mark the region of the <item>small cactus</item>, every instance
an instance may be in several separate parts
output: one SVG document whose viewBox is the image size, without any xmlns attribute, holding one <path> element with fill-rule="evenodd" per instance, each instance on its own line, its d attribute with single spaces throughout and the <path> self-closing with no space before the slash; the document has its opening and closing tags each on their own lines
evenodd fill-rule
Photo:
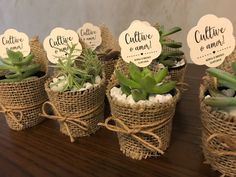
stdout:
<svg viewBox="0 0 236 177">
<path fill-rule="evenodd" d="M 165 31 L 164 26 L 162 26 L 157 30 L 159 30 L 160 38 L 160 42 L 162 46 L 163 47 L 167 47 L 171 49 L 178 49 L 182 47 L 182 43 L 181 42 L 177 42 L 173 40 L 168 40 L 166 37 L 170 35 L 178 32 L 182 30 L 182 29 L 178 27 L 174 27 L 169 30 L 170 31 Z M 178 50 L 171 50 L 169 51 L 163 51 L 157 59 L 157 60 L 165 66 L 167 67 L 171 67 L 175 66 L 176 62 L 180 60 L 182 58 L 179 58 L 185 54 L 182 51 Z"/>
<path fill-rule="evenodd" d="M 215 88 L 210 88 L 209 91 L 211 97 L 206 98 L 204 101 L 207 105 L 214 107 L 225 107 L 236 106 L 236 98 L 234 97 L 228 96 L 222 92 L 217 89 L 219 85 L 230 89 L 234 91 L 236 91 L 236 75 L 235 77 L 236 72 L 236 62 L 231 63 L 233 70 L 235 73 L 233 74 L 231 74 L 225 71 L 215 68 L 211 68 L 207 69 L 207 73 L 209 73 L 209 74 L 217 79 L 217 84 L 216 82 Z"/>
<path fill-rule="evenodd" d="M 145 68 L 141 71 L 135 64 L 131 63 L 129 63 L 128 68 L 130 77 L 129 78 L 117 70 L 115 72 L 117 78 L 119 82 L 122 92 L 127 95 L 127 96 L 131 94 L 133 98 L 136 102 L 140 100 L 144 100 L 148 99 L 149 95 L 152 94 L 164 94 L 169 92 L 175 88 L 176 82 L 174 81 L 164 81 L 165 77 L 169 74 L 167 68 L 164 68 L 159 71 L 160 72 L 154 73 L 147 68 Z"/>
<path fill-rule="evenodd" d="M 16 82 L 21 81 L 25 79 L 28 79 L 34 76 L 40 69 L 40 65 L 38 64 L 33 63 L 33 58 L 34 58 L 33 54 L 29 54 L 28 56 L 24 57 L 22 53 L 18 51 L 16 52 L 15 52 L 11 50 L 7 50 L 7 52 L 8 58 L 4 59 L 0 58 L 0 60 L 3 64 L 4 65 L 0 65 L 0 71 L 6 71 L 5 79 L 0 80 L 0 82 Z"/>
</svg>

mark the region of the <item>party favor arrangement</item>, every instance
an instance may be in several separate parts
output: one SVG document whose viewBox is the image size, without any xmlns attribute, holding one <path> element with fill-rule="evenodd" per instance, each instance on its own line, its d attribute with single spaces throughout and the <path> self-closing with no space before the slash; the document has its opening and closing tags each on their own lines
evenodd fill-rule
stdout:
<svg viewBox="0 0 236 177">
<path fill-rule="evenodd" d="M 146 21 L 134 20 L 129 27 L 121 33 L 117 41 L 105 24 L 99 27 L 87 22 L 76 31 L 59 27 L 52 30 L 41 45 L 37 37 L 29 39 L 26 34 L 12 29 L 6 30 L 0 37 L 0 112 L 4 113 L 6 121 L 10 128 L 17 131 L 32 127 L 42 122 L 45 118 L 52 119 L 58 122 L 61 132 L 69 137 L 72 143 L 76 138 L 91 135 L 102 127 L 117 133 L 120 149 L 124 155 L 130 158 L 139 160 L 159 156 L 165 153 L 170 144 L 172 125 L 177 103 L 183 97 L 186 84 L 184 81 L 187 64 L 181 42 L 176 42 L 171 35 L 177 35 L 181 28 L 176 26 L 168 30 L 158 24 L 152 25 Z M 190 30 L 187 37 L 191 58 L 196 65 L 207 65 L 206 74 L 202 79 L 199 96 L 202 126 L 202 148 L 206 161 L 216 170 L 227 176 L 235 176 L 236 170 L 236 54 L 232 23 L 227 18 L 219 18 L 213 15 L 206 15 L 201 18 L 195 27 Z M 110 108 L 111 115 L 104 118 L 104 110 Z M 49 66 L 54 72 L 49 76 L 48 71 Z M 104 99 L 106 95 L 109 102 L 105 105 Z"/>
</svg>

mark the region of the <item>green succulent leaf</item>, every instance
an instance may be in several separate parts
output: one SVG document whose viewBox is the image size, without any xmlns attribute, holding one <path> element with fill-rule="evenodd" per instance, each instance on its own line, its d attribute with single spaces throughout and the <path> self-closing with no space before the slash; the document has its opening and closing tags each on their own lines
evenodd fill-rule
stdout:
<svg viewBox="0 0 236 177">
<path fill-rule="evenodd" d="M 180 27 L 174 27 L 169 30 L 169 31 L 162 33 L 162 37 L 171 35 L 172 34 L 176 33 L 182 30 Z"/>
<path fill-rule="evenodd" d="M 138 83 L 132 80 L 125 77 L 125 75 L 124 75 L 117 70 L 115 73 L 116 73 L 116 76 L 119 82 L 120 84 L 121 82 L 121 84 L 133 89 L 137 88 L 141 88 L 141 85 Z"/>
<path fill-rule="evenodd" d="M 218 90 L 214 89 L 209 89 L 209 92 L 212 97 L 225 97 L 225 95 Z"/>
<path fill-rule="evenodd" d="M 206 71 L 212 76 L 216 77 L 217 79 L 221 80 L 222 83 L 223 81 L 226 82 L 233 84 L 236 84 L 236 77 L 233 75 L 225 71 L 215 68 L 208 68 Z"/>
<path fill-rule="evenodd" d="M 163 52 L 162 55 L 164 55 L 168 57 L 174 57 L 183 56 L 184 54 L 184 52 L 180 51 L 166 51 L 168 52 Z"/>
<path fill-rule="evenodd" d="M 131 89 L 127 86 L 121 84 L 120 87 L 121 85 L 121 91 L 127 96 L 131 94 Z"/>
<path fill-rule="evenodd" d="M 12 65 L 14 64 L 10 61 L 12 60 L 6 59 L 4 59 L 0 58 L 0 60 L 3 64 L 8 65 Z"/>
<path fill-rule="evenodd" d="M 173 41 L 171 42 L 162 42 L 162 45 L 173 48 L 181 48 L 182 47 L 182 43 L 181 42 L 177 42 Z"/>
<path fill-rule="evenodd" d="M 140 69 L 133 63 L 130 63 L 128 66 L 130 75 L 132 79 L 138 82 L 139 82 L 142 76 L 141 73 Z"/>
<path fill-rule="evenodd" d="M 236 75 L 236 62 L 233 62 L 231 65 L 234 72 Z"/>
<path fill-rule="evenodd" d="M 166 83 L 164 83 L 162 84 L 153 88 L 152 87 L 151 93 L 156 94 L 164 94 L 169 92 L 174 89 L 176 85 L 176 81 L 170 81 Z"/>
<path fill-rule="evenodd" d="M 22 59 L 21 62 L 15 62 L 12 64 L 17 65 L 23 66 L 21 65 L 27 65 L 31 63 L 34 57 L 34 55 L 33 54 L 29 54 L 29 55 Z"/>
<path fill-rule="evenodd" d="M 176 64 L 175 60 L 170 59 L 164 60 L 160 61 L 160 64 L 161 62 L 164 66 L 168 67 L 172 68 L 171 67 L 175 66 L 175 62 Z"/>
<path fill-rule="evenodd" d="M 148 76 L 152 77 L 152 75 L 153 75 L 151 70 L 147 68 L 144 68 L 142 72 L 141 73 L 142 77 L 144 77 Z"/>
<path fill-rule="evenodd" d="M 234 97 L 208 97 L 210 98 L 206 98 L 204 101 L 205 104 L 210 106 L 217 107 L 225 107 L 236 106 L 236 98 Z"/>
<path fill-rule="evenodd" d="M 23 54 L 20 52 L 19 51 L 15 52 L 12 50 L 7 50 L 7 54 L 9 58 L 10 61 L 11 59 L 12 63 L 17 62 L 21 62 L 23 57 Z"/>
<path fill-rule="evenodd" d="M 148 75 L 146 76 L 145 77 L 141 79 L 141 84 L 143 89 L 147 92 L 151 92 L 152 88 L 154 88 L 156 86 L 156 82 L 154 78 Z"/>
<path fill-rule="evenodd" d="M 224 80 L 218 79 L 219 84 L 228 88 L 230 88 L 236 91 L 236 84 L 234 83 L 229 82 Z"/>
<path fill-rule="evenodd" d="M 166 68 L 164 68 L 160 70 L 155 74 L 154 73 L 154 78 L 156 82 L 156 83 L 160 83 L 168 74 L 168 69 Z"/>
<path fill-rule="evenodd" d="M 136 89 L 132 89 L 134 90 L 131 90 L 131 93 L 134 100 L 135 101 L 137 102 L 141 100 L 146 100 L 147 98 L 147 93 L 145 91 Z"/>
</svg>

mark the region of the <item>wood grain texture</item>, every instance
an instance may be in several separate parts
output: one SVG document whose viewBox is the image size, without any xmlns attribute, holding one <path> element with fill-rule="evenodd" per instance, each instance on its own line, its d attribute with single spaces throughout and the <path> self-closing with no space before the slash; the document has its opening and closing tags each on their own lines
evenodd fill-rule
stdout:
<svg viewBox="0 0 236 177">
<path fill-rule="evenodd" d="M 216 177 L 220 175 L 211 169 L 209 165 L 203 164 L 204 160 L 201 149 L 201 130 L 199 106 L 198 96 L 200 79 L 204 73 L 204 67 L 189 65 L 187 69 L 186 81 L 190 86 L 189 90 L 183 95 L 182 100 L 178 103 L 176 114 L 174 120 L 172 136 L 170 147 L 163 156 L 156 158 L 140 161 L 132 160 L 124 156 L 119 149 L 118 140 L 116 134 L 105 129 L 101 129 L 95 134 L 89 137 L 80 138 L 74 143 L 70 143 L 69 138 L 60 133 L 58 125 L 55 121 L 47 120 L 35 127 L 21 132 L 16 132 L 9 129 L 2 114 L 0 121 L 0 177 L 78 177 L 133 177 Z M 109 113 L 108 108 L 105 112 Z"/>
</svg>

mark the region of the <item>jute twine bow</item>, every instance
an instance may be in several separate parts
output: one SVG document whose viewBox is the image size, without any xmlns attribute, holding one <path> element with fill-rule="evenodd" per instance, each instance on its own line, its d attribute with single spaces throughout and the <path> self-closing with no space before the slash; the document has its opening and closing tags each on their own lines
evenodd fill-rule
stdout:
<svg viewBox="0 0 236 177">
<path fill-rule="evenodd" d="M 17 124 L 19 124 L 17 125 L 21 128 L 23 128 L 23 124 L 19 123 L 21 122 L 23 118 L 23 114 L 22 111 L 18 110 L 14 110 L 11 108 L 6 108 L 1 102 L 0 104 L 0 113 L 3 113 L 8 116 L 9 120 L 10 119 Z M 14 113 L 18 113 L 20 116 L 18 119 Z"/>
<path fill-rule="evenodd" d="M 131 128 L 124 124 L 124 122 L 120 119 L 114 117 L 110 117 L 106 119 L 104 123 L 99 123 L 98 125 L 106 127 L 108 130 L 113 131 L 119 133 L 123 133 L 129 135 L 139 142 L 145 147 L 151 151 L 153 152 L 157 152 L 161 154 L 165 154 L 164 153 L 161 149 L 162 145 L 162 142 L 160 137 L 154 133 L 152 131 L 162 126 L 170 121 L 170 119 L 166 119 L 162 121 L 155 122 L 147 125 L 144 125 L 134 126 Z M 159 145 L 158 147 L 155 146 L 143 139 L 138 136 L 137 134 L 140 134 L 147 135 L 151 136 L 158 141 Z M 120 126 L 116 126 L 108 123 L 111 121 L 113 121 L 117 124 Z"/>
<path fill-rule="evenodd" d="M 78 114 L 75 116 L 62 116 L 55 106 L 54 105 L 54 104 L 49 101 L 47 101 L 43 104 L 42 108 L 42 112 L 41 116 L 54 120 L 58 120 L 56 121 L 63 123 L 66 128 L 66 130 L 70 138 L 70 141 L 73 142 L 75 141 L 71 133 L 71 131 L 68 125 L 68 123 L 72 124 L 76 126 L 80 129 L 84 131 L 88 131 L 89 127 L 87 123 L 83 120 L 80 119 L 80 118 L 90 114 L 97 110 L 97 109 L 101 107 L 101 104 L 88 112 L 87 112 L 83 114 Z M 47 113 L 46 105 L 49 105 L 52 109 L 55 115 L 51 115 Z"/>
<path fill-rule="evenodd" d="M 215 133 L 211 135 L 207 138 L 207 145 L 209 149 L 211 149 L 211 151 L 209 151 L 217 156 L 224 156 L 228 155 L 232 156 L 236 156 L 236 138 L 230 137 L 228 137 L 230 136 L 222 133 Z M 212 139 L 216 139 L 220 140 L 220 144 L 224 147 L 228 149 L 230 150 L 216 150 L 211 148 L 210 147 L 210 141 L 214 140 Z"/>
</svg>

